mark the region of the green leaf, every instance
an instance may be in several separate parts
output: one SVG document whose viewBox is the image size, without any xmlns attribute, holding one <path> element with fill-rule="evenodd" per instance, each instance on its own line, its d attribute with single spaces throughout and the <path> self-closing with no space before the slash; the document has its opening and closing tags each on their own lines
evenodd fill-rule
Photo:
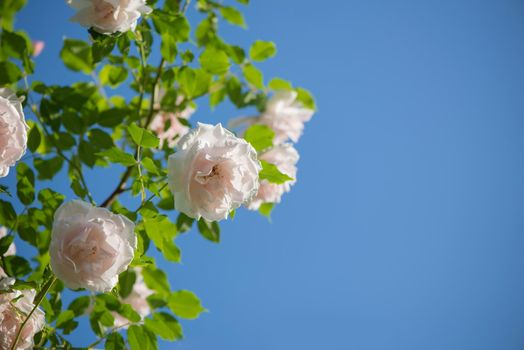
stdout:
<svg viewBox="0 0 524 350">
<path fill-rule="evenodd" d="M 0 201 L 0 225 L 8 227 L 11 227 L 12 225 L 15 221 L 17 216 L 15 211 L 11 203 L 1 200 Z"/>
<path fill-rule="evenodd" d="M 121 298 L 125 298 L 130 295 L 133 289 L 134 284 L 136 280 L 136 274 L 132 269 L 128 269 L 120 274 L 119 277 L 119 294 Z"/>
<path fill-rule="evenodd" d="M 208 92 L 211 82 L 211 75 L 201 69 L 193 69 L 189 67 L 183 67 L 179 72 L 178 77 L 178 81 L 183 92 L 186 97 L 190 99 L 193 99 L 202 95 Z"/>
<path fill-rule="evenodd" d="M 243 48 L 234 45 L 230 45 L 228 46 L 227 47 L 227 52 L 228 54 L 234 62 L 238 64 L 242 64 L 244 61 L 246 56 Z"/>
<path fill-rule="evenodd" d="M 28 261 L 22 257 L 16 256 L 7 256 L 2 259 L 5 267 L 5 271 L 9 276 L 16 277 L 22 277 L 28 274 L 32 271 L 31 267 Z"/>
<path fill-rule="evenodd" d="M 263 76 L 262 72 L 257 68 L 254 66 L 250 64 L 243 66 L 242 69 L 244 76 L 249 83 L 255 87 L 260 89 L 264 89 Z"/>
<path fill-rule="evenodd" d="M 7 31 L 9 30 L 4 29 L 1 34 L 0 39 L 1 48 L 4 53 L 9 56 L 17 59 L 22 60 L 29 55 L 29 51 L 27 42 L 26 38 L 22 35 L 18 33 Z"/>
<path fill-rule="evenodd" d="M 22 77 L 22 73 L 18 67 L 18 66 L 11 62 L 7 61 L 5 62 L 0 62 L 0 85 L 5 85 L 15 83 L 19 81 Z"/>
<path fill-rule="evenodd" d="M 119 333 L 115 332 L 110 334 L 109 334 L 105 343 L 105 350 L 124 350 L 125 348 L 125 342 L 123 338 Z"/>
<path fill-rule="evenodd" d="M 124 302 L 117 311 L 119 314 L 128 320 L 132 322 L 138 322 L 141 320 L 141 316 L 137 313 L 130 304 L 126 304 Z"/>
<path fill-rule="evenodd" d="M 221 75 L 227 73 L 229 69 L 230 65 L 229 59 L 227 54 L 223 51 L 218 50 L 211 48 L 207 48 L 201 55 L 199 60 L 202 67 L 207 71 L 213 74 Z"/>
<path fill-rule="evenodd" d="M 292 84 L 290 82 L 283 79 L 278 78 L 274 78 L 268 83 L 269 88 L 275 91 L 284 90 L 293 90 Z"/>
<path fill-rule="evenodd" d="M 107 64 L 102 69 L 99 75 L 101 84 L 105 85 L 109 85 L 111 88 L 115 88 L 125 81 L 128 75 L 128 70 L 122 66 L 118 66 Z"/>
<path fill-rule="evenodd" d="M 176 223 L 178 232 L 182 233 L 190 230 L 195 220 L 195 219 L 192 218 L 182 213 L 180 213 L 177 218 L 177 222 Z"/>
<path fill-rule="evenodd" d="M 108 149 L 113 147 L 114 143 L 112 137 L 104 131 L 100 129 L 96 128 L 89 130 L 88 136 L 89 142 L 95 147 L 99 149 Z"/>
<path fill-rule="evenodd" d="M 157 340 L 155 335 L 144 326 L 132 325 L 127 329 L 128 342 L 131 350 L 157 350 Z"/>
<path fill-rule="evenodd" d="M 177 233 L 177 229 L 175 224 L 171 223 L 169 219 L 165 216 L 162 215 L 155 218 L 148 218 L 144 217 L 144 227 L 149 238 L 153 241 L 155 245 L 163 254 L 167 261 L 180 262 L 180 249 L 173 243 L 173 238 Z"/>
<path fill-rule="evenodd" d="M 174 62 L 177 55 L 177 45 L 176 41 L 174 37 L 168 34 L 162 34 L 161 39 L 161 44 L 160 51 L 162 56 L 168 63 L 172 63 Z"/>
<path fill-rule="evenodd" d="M 145 157 L 141 159 L 141 163 L 146 170 L 151 173 L 156 175 L 160 175 L 160 171 L 152 159 L 148 157 Z"/>
<path fill-rule="evenodd" d="M 93 59 L 92 55 L 91 48 L 88 44 L 80 40 L 72 39 L 64 39 L 64 45 L 60 53 L 60 57 L 61 57 L 65 65 L 70 69 L 74 71 L 81 71 L 89 75 L 94 69 L 93 64 Z"/>
<path fill-rule="evenodd" d="M 262 169 L 259 174 L 259 178 L 262 180 L 265 179 L 272 183 L 281 184 L 294 179 L 279 171 L 279 169 L 275 165 L 263 160 L 260 160 L 262 167 Z"/>
<path fill-rule="evenodd" d="M 294 90 L 298 93 L 297 100 L 301 102 L 303 105 L 305 107 L 312 110 L 316 110 L 316 107 L 314 99 L 312 95 L 308 90 L 301 88 L 297 88 Z"/>
<path fill-rule="evenodd" d="M 14 235 L 10 235 L 12 234 L 0 238 L 0 256 L 5 254 L 13 242 L 14 240 Z"/>
<path fill-rule="evenodd" d="M 163 36 L 168 35 L 172 37 L 175 41 L 180 42 L 184 42 L 189 39 L 190 27 L 189 23 L 185 17 L 179 14 L 174 14 L 164 11 L 157 9 L 155 9 L 153 13 L 153 22 L 156 30 Z"/>
<path fill-rule="evenodd" d="M 255 150 L 259 151 L 263 150 L 272 146 L 275 133 L 272 129 L 264 125 L 253 125 L 247 129 L 244 134 L 244 139 L 250 143 L 255 149 Z"/>
<path fill-rule="evenodd" d="M 271 211 L 272 211 L 274 207 L 274 203 L 262 203 L 259 208 L 259 211 L 261 215 L 266 216 L 269 220 L 271 217 Z"/>
<path fill-rule="evenodd" d="M 102 152 L 97 153 L 97 155 L 105 157 L 111 162 L 113 163 L 117 163 L 126 166 L 132 166 L 136 164 L 136 162 L 135 158 L 131 155 L 127 153 L 116 147 L 113 147 L 109 149 Z"/>
<path fill-rule="evenodd" d="M 202 218 L 197 222 L 198 229 L 201 235 L 205 238 L 212 242 L 217 243 L 220 241 L 220 229 L 219 225 L 216 221 L 210 222 Z"/>
<path fill-rule="evenodd" d="M 274 56 L 277 51 L 276 46 L 273 42 L 267 41 L 261 41 L 259 40 L 254 42 L 250 49 L 249 53 L 252 60 L 257 61 L 263 61 Z"/>
<path fill-rule="evenodd" d="M 92 51 L 93 63 L 97 63 L 101 61 L 110 54 L 113 50 L 117 39 L 112 36 L 104 36 L 94 41 L 92 47 Z"/>
<path fill-rule="evenodd" d="M 34 153 L 37 150 L 41 143 L 42 138 L 42 134 L 39 129 L 36 123 L 32 123 L 32 125 L 30 125 L 30 130 L 28 136 L 28 140 L 27 145 L 30 151 Z"/>
<path fill-rule="evenodd" d="M 187 319 L 193 319 L 198 318 L 201 312 L 208 311 L 202 306 L 198 297 L 192 292 L 185 290 L 181 290 L 171 294 L 168 299 L 168 306 L 170 310 L 180 317 Z"/>
<path fill-rule="evenodd" d="M 35 182 L 35 177 L 33 171 L 25 163 L 21 162 L 17 166 L 17 195 L 21 202 L 25 205 L 30 205 L 34 201 L 35 197 L 35 188 L 34 190 Z"/>
<path fill-rule="evenodd" d="M 163 339 L 170 341 L 174 341 L 183 338 L 182 328 L 176 319 L 168 313 L 161 312 L 159 313 L 154 313 L 151 320 L 150 318 L 145 319 L 145 325 L 149 330 Z"/>
<path fill-rule="evenodd" d="M 136 144 L 142 147 L 154 148 L 158 147 L 159 143 L 159 139 L 152 132 L 140 127 L 135 124 L 130 124 L 127 129 L 131 137 Z"/>
<path fill-rule="evenodd" d="M 34 166 L 38 172 L 38 180 L 47 180 L 51 179 L 60 171 L 63 164 L 63 159 L 58 156 L 53 158 L 49 159 L 34 158 Z"/>
<path fill-rule="evenodd" d="M 151 289 L 156 291 L 161 294 L 168 294 L 170 291 L 170 286 L 165 273 L 161 270 L 151 266 L 147 266 L 142 269 L 142 275 L 144 279 L 145 284 Z"/>
<path fill-rule="evenodd" d="M 76 317 L 84 314 L 89 307 L 90 306 L 91 300 L 90 296 L 80 296 L 72 301 L 69 305 L 68 308 L 69 310 L 73 311 Z"/>
<path fill-rule="evenodd" d="M 75 316 L 75 313 L 71 310 L 66 310 L 62 312 L 61 312 L 56 321 L 56 327 L 59 328 L 64 328 L 68 321 L 72 320 Z"/>
<path fill-rule="evenodd" d="M 220 7 L 220 12 L 222 16 L 223 16 L 225 20 L 234 25 L 237 25 L 241 27 L 246 28 L 246 24 L 243 16 L 242 13 L 235 8 L 230 6 Z"/>
<path fill-rule="evenodd" d="M 81 161 L 91 168 L 94 167 L 96 160 L 96 150 L 92 144 L 83 140 L 81 140 L 78 149 L 78 154 Z"/>
</svg>

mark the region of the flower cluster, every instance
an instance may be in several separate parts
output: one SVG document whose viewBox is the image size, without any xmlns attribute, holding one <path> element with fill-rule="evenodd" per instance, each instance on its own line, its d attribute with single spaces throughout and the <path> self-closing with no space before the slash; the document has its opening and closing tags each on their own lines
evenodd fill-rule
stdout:
<svg viewBox="0 0 524 350">
<path fill-rule="evenodd" d="M 259 189 L 255 197 L 248 203 L 247 208 L 253 210 L 258 210 L 263 203 L 279 203 L 283 194 L 290 191 L 291 187 L 296 181 L 297 168 L 296 165 L 299 159 L 299 154 L 290 141 L 297 143 L 302 134 L 304 129 L 304 124 L 310 120 L 314 114 L 314 110 L 304 107 L 301 102 L 297 100 L 298 95 L 297 92 L 290 90 L 279 90 L 267 101 L 263 113 L 257 117 L 233 119 L 229 124 L 234 127 L 248 126 L 256 124 L 268 126 L 274 133 L 273 147 L 263 150 L 259 152 L 258 158 L 276 166 L 279 171 L 292 179 L 280 184 L 272 183 L 265 179 L 260 182 Z"/>
</svg>

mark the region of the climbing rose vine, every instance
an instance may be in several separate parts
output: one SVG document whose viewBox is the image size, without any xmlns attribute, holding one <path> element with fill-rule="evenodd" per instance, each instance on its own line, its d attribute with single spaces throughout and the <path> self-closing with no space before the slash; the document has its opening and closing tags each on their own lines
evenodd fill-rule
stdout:
<svg viewBox="0 0 524 350">
<path fill-rule="evenodd" d="M 224 24 L 247 27 L 241 9 L 250 1 L 176 0 L 67 0 L 62 5 L 73 10 L 72 20 L 87 29 L 84 38 L 70 38 L 65 32 L 60 57 L 64 65 L 80 78 L 74 84 L 60 85 L 37 80 L 42 68 L 35 57 L 47 54 L 42 38 L 30 38 L 15 22 L 27 0 L 12 0 L 1 3 L 0 71 L 0 350 L 66 348 L 157 349 L 159 340 L 176 341 L 183 337 L 182 319 L 194 319 L 207 310 L 198 297 L 188 290 L 172 290 L 167 273 L 156 262 L 180 263 L 182 252 L 175 241 L 180 233 L 193 230 L 214 243 L 220 242 L 220 222 L 236 215 L 244 215 L 248 209 L 269 217 L 276 204 L 281 202 L 297 180 L 299 154 L 295 146 L 316 109 L 310 92 L 281 78 L 265 79 L 257 64 L 276 55 L 276 44 L 258 39 L 246 49 L 226 41 L 218 30 Z M 198 122 L 199 117 L 222 104 L 234 106 L 239 114 L 208 124 Z M 88 319 L 92 340 L 89 344 L 71 344 L 71 334 L 78 331 L 81 318 Z M 185 14 L 198 11 L 197 22 L 190 23 Z M 97 185 L 102 183 L 109 189 L 104 194 Z M 52 18 L 57 24 L 68 19 Z"/>
</svg>

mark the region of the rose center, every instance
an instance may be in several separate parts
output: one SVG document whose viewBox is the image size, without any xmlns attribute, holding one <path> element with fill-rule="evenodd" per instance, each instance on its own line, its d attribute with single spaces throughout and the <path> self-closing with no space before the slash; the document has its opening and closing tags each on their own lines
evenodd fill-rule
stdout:
<svg viewBox="0 0 524 350">
<path fill-rule="evenodd" d="M 75 270 L 86 268 L 90 269 L 94 267 L 109 264 L 116 258 L 117 251 L 107 243 L 102 227 L 99 224 L 89 223 L 80 227 L 73 227 L 69 233 L 72 237 L 65 247 L 65 256 L 75 265 Z M 91 268 L 87 267 L 86 264 L 91 266 Z"/>
<path fill-rule="evenodd" d="M 223 175 L 220 168 L 220 164 L 215 164 L 217 165 L 214 165 L 209 173 L 204 175 L 205 174 L 197 174 L 195 177 L 196 181 L 202 184 L 206 184 L 213 180 L 218 180 L 224 177 L 223 176 Z"/>
</svg>

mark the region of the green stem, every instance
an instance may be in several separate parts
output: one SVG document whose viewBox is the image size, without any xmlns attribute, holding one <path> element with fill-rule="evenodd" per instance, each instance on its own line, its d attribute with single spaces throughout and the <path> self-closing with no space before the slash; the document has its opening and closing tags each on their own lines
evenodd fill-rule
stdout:
<svg viewBox="0 0 524 350">
<path fill-rule="evenodd" d="M 120 329 L 128 326 L 132 324 L 131 322 L 124 324 L 117 327 L 114 327 L 104 335 L 100 338 L 95 341 L 86 347 L 88 350 L 93 348 L 104 340 L 112 333 Z"/>
<path fill-rule="evenodd" d="M 24 327 L 27 323 L 32 315 L 39 306 L 42 301 L 45 297 L 47 293 L 52 286 L 56 280 L 56 277 L 53 275 L 44 285 L 41 290 L 36 296 L 33 302 L 34 303 L 34 307 L 26 317 L 22 324 L 18 330 L 13 343 L 10 349 L 15 350 L 20 337 L 22 331 Z"/>
<path fill-rule="evenodd" d="M 140 206 L 135 210 L 135 213 L 138 213 L 139 210 L 142 209 L 145 204 L 149 202 L 155 197 L 156 197 L 156 194 L 153 193 L 149 198 L 142 202 Z M 166 183 L 157 191 L 159 192 L 163 190 L 167 185 L 167 183 Z"/>
</svg>

